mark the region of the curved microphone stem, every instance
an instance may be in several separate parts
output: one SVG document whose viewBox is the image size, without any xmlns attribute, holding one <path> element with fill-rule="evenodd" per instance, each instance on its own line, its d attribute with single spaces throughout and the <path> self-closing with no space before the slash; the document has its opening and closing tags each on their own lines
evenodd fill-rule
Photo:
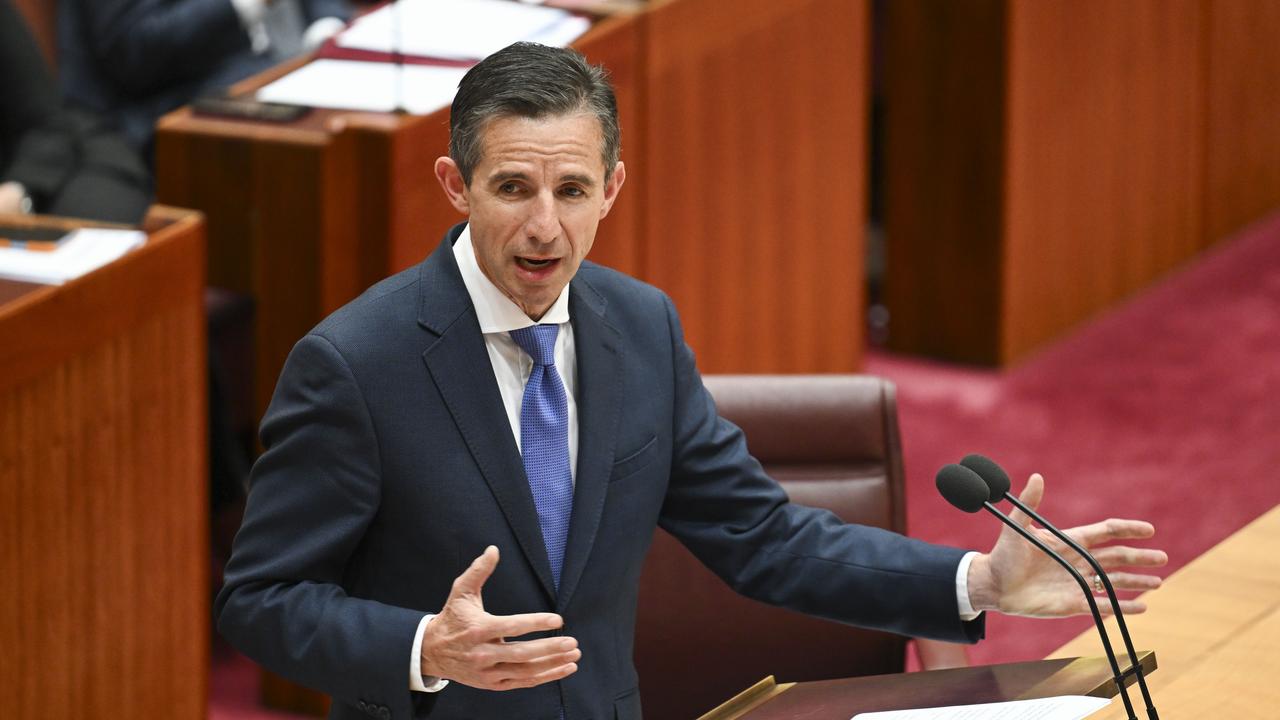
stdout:
<svg viewBox="0 0 1280 720">
<path fill-rule="evenodd" d="M 1093 556 L 1075 541 L 1046 520 L 1007 491 L 1004 495 L 1012 504 L 1078 553 L 1090 566 L 1101 580 L 1105 588 L 1107 596 L 1111 603 L 1114 613 L 1130 662 L 1130 668 L 1125 674 L 1133 673 L 1136 677 L 1146 708 L 1148 720 L 1158 720 L 1158 714 L 1155 708 L 1146 683 L 1141 665 L 1138 659 L 1121 610 L 1118 597 L 1107 574 Z"/>
<path fill-rule="evenodd" d="M 1128 720 L 1137 720 L 1130 697 L 1109 639 L 1105 626 L 1088 582 L 1082 577 L 1077 569 L 1033 534 L 1003 513 L 988 501 L 983 503 L 983 507 L 1020 535 L 1056 561 L 1070 573 L 1080 586 L 1087 600 L 1097 628 L 1102 639 L 1105 652 L 1113 672 L 1113 677 L 1125 708 Z"/>
</svg>

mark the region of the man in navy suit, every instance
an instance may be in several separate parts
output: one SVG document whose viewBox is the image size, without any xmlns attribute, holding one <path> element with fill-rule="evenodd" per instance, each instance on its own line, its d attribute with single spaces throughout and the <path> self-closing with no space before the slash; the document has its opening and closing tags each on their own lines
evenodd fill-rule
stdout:
<svg viewBox="0 0 1280 720">
<path fill-rule="evenodd" d="M 436 160 L 436 175 L 452 204 L 468 216 L 422 264 L 383 281 L 318 325 L 292 350 L 261 430 L 266 451 L 254 469 L 248 507 L 216 608 L 222 634 L 265 666 L 335 697 L 331 717 L 432 718 L 639 718 L 640 710 L 632 651 L 638 578 L 655 526 L 670 531 L 736 590 L 763 601 L 833 619 L 912 635 L 971 642 L 982 636 L 982 609 L 1053 616 L 1085 610 L 1071 579 L 1014 538 L 1002 537 L 990 554 L 967 553 L 840 522 L 830 513 L 794 505 L 748 453 L 741 431 L 717 416 L 669 299 L 655 288 L 583 260 L 625 181 L 613 93 L 602 73 L 572 51 L 518 43 L 486 59 L 464 77 L 452 107 L 450 155 Z M 1146 522 L 1116 521 L 1078 530 L 1090 543 L 1151 534 Z M 1136 551 L 1105 556 L 1141 566 L 1159 564 L 1162 552 Z M 1118 585 L 1151 588 L 1157 577 L 1119 574 Z M 1043 483 L 1034 475 L 1023 498 L 1038 503 Z"/>
</svg>

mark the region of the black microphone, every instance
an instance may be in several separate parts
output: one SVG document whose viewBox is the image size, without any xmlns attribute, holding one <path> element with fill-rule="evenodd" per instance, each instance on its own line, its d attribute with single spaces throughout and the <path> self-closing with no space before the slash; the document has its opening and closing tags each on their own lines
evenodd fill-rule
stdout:
<svg viewBox="0 0 1280 720">
<path fill-rule="evenodd" d="M 996 462 L 982 455 L 970 454 L 961 460 L 960 465 L 969 469 L 979 476 L 989 488 L 989 499 L 992 503 L 1006 498 L 1016 507 L 1080 555 L 1091 567 L 1104 586 L 1106 594 L 1112 605 L 1117 624 L 1131 665 L 1123 675 L 1135 674 L 1144 701 L 1149 720 L 1158 720 L 1158 714 L 1155 708 L 1122 613 L 1117 595 L 1107 574 L 1093 556 L 1083 547 L 1010 493 L 1011 483 L 1009 476 Z"/>
<path fill-rule="evenodd" d="M 1084 593 L 1098 631 L 1102 639 L 1105 652 L 1113 673 L 1113 678 L 1123 702 L 1129 720 L 1137 719 L 1103 621 L 1087 582 L 1074 566 L 1032 533 L 1004 514 L 989 501 L 990 491 L 984 479 L 972 470 L 962 465 L 948 464 L 939 470 L 935 479 L 938 490 L 949 503 L 966 513 L 975 513 L 984 508 L 1024 538 L 1064 567 L 1075 579 Z"/>
</svg>

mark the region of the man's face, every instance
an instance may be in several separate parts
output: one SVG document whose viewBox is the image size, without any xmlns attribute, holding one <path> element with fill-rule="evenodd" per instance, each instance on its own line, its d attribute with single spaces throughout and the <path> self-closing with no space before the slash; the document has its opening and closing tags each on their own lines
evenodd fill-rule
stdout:
<svg viewBox="0 0 1280 720">
<path fill-rule="evenodd" d="M 599 221 L 607 215 L 626 176 L 622 162 L 618 162 L 607 184 L 601 156 L 602 133 L 598 119 L 588 114 L 575 113 L 538 119 L 499 117 L 488 122 L 481 134 L 482 157 L 469 186 L 464 185 L 455 163 L 445 156 L 436 161 L 436 174 L 455 208 L 469 216 L 469 227 L 479 267 L 496 286 L 533 319 L 538 319 L 547 311 L 576 272 L 593 243 Z"/>
</svg>

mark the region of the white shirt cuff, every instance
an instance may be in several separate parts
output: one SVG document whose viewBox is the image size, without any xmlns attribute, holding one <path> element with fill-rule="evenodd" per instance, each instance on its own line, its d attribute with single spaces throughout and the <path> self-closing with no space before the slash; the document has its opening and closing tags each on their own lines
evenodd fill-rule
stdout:
<svg viewBox="0 0 1280 720">
<path fill-rule="evenodd" d="M 412 648 L 412 653 L 410 661 L 409 684 L 412 691 L 433 693 L 441 690 L 449 684 L 448 680 L 429 676 L 425 677 L 421 674 L 421 649 L 425 627 L 436 615 L 427 613 L 420 621 L 417 627 Z"/>
<path fill-rule="evenodd" d="M 266 0 L 230 0 L 233 7 L 250 39 L 252 51 L 256 54 L 262 54 L 269 49 L 270 41 L 264 21 L 266 10 Z"/>
<path fill-rule="evenodd" d="M 956 594 L 960 617 L 961 621 L 971 621 L 975 619 L 981 614 L 972 607 L 968 589 L 967 578 L 968 570 L 973 560 L 980 554 L 976 552 L 968 552 L 962 558 L 957 568 L 956 581 Z"/>
<path fill-rule="evenodd" d="M 326 41 L 345 28 L 345 23 L 337 17 L 323 17 L 316 20 L 308 26 L 302 37 L 302 43 L 305 50 L 309 52 L 317 49 Z"/>
</svg>

